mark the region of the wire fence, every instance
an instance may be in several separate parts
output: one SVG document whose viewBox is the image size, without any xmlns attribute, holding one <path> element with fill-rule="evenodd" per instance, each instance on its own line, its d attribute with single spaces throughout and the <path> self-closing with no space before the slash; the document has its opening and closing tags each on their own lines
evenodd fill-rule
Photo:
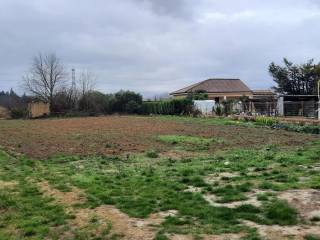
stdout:
<svg viewBox="0 0 320 240">
<path fill-rule="evenodd" d="M 269 101 L 271 102 L 252 102 L 251 105 L 251 109 L 250 109 L 252 114 L 255 115 L 272 116 L 277 116 L 278 114 L 277 102 L 273 101 Z"/>
<path fill-rule="evenodd" d="M 253 101 L 245 103 L 238 102 L 236 103 L 228 103 L 223 105 L 225 111 L 224 113 L 225 115 L 234 114 L 243 114 L 255 116 L 271 116 L 278 117 L 276 116 L 293 117 L 318 118 L 318 102 L 314 100 L 309 101 L 284 101 L 282 110 L 279 109 L 279 105 L 278 101 L 264 101 L 266 102 L 258 101 Z"/>
<path fill-rule="evenodd" d="M 304 117 L 313 118 L 317 117 L 318 107 L 318 103 L 315 101 L 285 101 L 284 104 L 284 115 L 287 116 L 297 116 Z"/>
</svg>

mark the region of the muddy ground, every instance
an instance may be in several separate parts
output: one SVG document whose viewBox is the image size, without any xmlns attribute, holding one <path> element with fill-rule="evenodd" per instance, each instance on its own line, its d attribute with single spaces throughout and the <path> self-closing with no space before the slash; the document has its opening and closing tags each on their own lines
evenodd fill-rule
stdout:
<svg viewBox="0 0 320 240">
<path fill-rule="evenodd" d="M 241 126 L 196 124 L 195 122 L 185 122 L 172 118 L 145 117 L 127 116 L 110 116 L 106 117 L 71 118 L 65 119 L 21 120 L 0 120 L 0 143 L 5 149 L 18 153 L 22 153 L 33 158 L 46 158 L 57 154 L 76 155 L 87 155 L 135 153 L 145 152 L 149 149 L 155 149 L 161 152 L 168 152 L 172 147 L 158 141 L 156 136 L 169 134 L 182 135 L 189 135 L 218 138 L 224 140 L 208 150 L 212 152 L 223 149 L 238 148 L 258 148 L 263 145 L 270 144 L 278 145 L 284 147 L 289 146 L 298 146 L 309 141 L 317 139 L 317 136 L 289 132 L 281 130 Z"/>
</svg>

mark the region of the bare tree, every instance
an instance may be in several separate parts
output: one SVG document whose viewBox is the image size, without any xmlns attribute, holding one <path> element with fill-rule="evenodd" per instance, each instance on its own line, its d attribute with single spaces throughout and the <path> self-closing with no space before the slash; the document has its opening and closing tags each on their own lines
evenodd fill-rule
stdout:
<svg viewBox="0 0 320 240">
<path fill-rule="evenodd" d="M 34 57 L 32 66 L 30 72 L 23 77 L 24 85 L 25 89 L 33 95 L 38 98 L 49 103 L 52 110 L 54 98 L 55 93 L 65 86 L 66 82 L 66 74 L 64 66 L 55 54 L 46 54 L 44 55 L 40 53 L 38 56 Z"/>
<path fill-rule="evenodd" d="M 85 96 L 87 93 L 93 90 L 95 86 L 96 76 L 93 72 L 90 72 L 86 70 L 83 70 L 79 77 L 78 83 L 79 87 L 79 92 L 81 97 Z"/>
</svg>

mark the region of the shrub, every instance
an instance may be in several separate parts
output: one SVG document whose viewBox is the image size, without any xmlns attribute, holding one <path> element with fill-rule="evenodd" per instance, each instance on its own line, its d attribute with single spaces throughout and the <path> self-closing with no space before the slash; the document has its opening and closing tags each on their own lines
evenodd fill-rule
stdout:
<svg viewBox="0 0 320 240">
<path fill-rule="evenodd" d="M 289 225 L 293 225 L 297 223 L 297 213 L 295 209 L 289 206 L 289 205 L 286 201 L 274 200 L 274 201 L 266 205 L 264 211 L 265 209 L 265 216 L 269 221 L 270 219 L 270 224 Z"/>
<path fill-rule="evenodd" d="M 141 112 L 148 115 L 151 114 L 172 115 L 189 115 L 193 113 L 194 112 L 194 108 L 192 100 L 188 99 L 174 99 L 170 100 L 161 101 L 153 102 L 145 102 L 142 104 L 142 108 Z"/>
<path fill-rule="evenodd" d="M 28 110 L 25 108 L 12 108 L 10 114 L 12 119 L 13 117 L 13 119 L 26 118 L 28 115 Z"/>
<path fill-rule="evenodd" d="M 320 236 L 318 236 L 309 234 L 305 236 L 304 239 L 307 240 L 320 240 Z"/>
<path fill-rule="evenodd" d="M 137 109 L 140 108 L 140 107 L 142 103 L 142 96 L 139 94 L 132 91 L 124 91 L 122 90 L 114 94 L 115 101 L 113 107 L 113 111 L 116 112 L 126 112 L 130 111 L 130 113 L 136 113 Z M 133 111 L 130 109 L 128 108 L 130 107 L 134 107 Z"/>
<path fill-rule="evenodd" d="M 314 134 L 320 134 L 320 126 L 308 125 L 303 126 L 299 125 L 287 124 L 280 123 L 273 125 L 272 128 L 277 129 L 283 129 L 289 131 L 298 132 Z"/>
<path fill-rule="evenodd" d="M 150 158 L 158 158 L 159 156 L 159 155 L 155 150 L 151 150 L 147 152 L 146 151 L 146 156 Z"/>
<path fill-rule="evenodd" d="M 219 104 L 217 104 L 214 106 L 212 111 L 218 116 L 222 116 L 224 111 L 223 106 L 222 105 L 218 103 Z"/>
<path fill-rule="evenodd" d="M 134 100 L 130 100 L 125 106 L 125 111 L 130 114 L 139 113 L 141 109 L 141 105 L 135 101 Z"/>
<path fill-rule="evenodd" d="M 277 124 L 279 123 L 279 119 L 278 119 L 274 117 L 273 117 L 257 116 L 255 120 L 255 121 L 258 125 L 262 125 L 273 126 L 271 125 Z"/>
</svg>

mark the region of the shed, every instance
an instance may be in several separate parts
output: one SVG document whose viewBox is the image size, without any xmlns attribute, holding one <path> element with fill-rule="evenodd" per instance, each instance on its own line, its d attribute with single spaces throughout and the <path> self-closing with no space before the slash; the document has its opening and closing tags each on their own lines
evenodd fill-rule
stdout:
<svg viewBox="0 0 320 240">
<path fill-rule="evenodd" d="M 41 102 L 42 101 L 39 101 L 35 102 L 30 102 L 28 105 L 28 110 L 30 119 L 31 118 L 36 118 L 50 115 L 50 107 L 49 103 Z"/>
</svg>

